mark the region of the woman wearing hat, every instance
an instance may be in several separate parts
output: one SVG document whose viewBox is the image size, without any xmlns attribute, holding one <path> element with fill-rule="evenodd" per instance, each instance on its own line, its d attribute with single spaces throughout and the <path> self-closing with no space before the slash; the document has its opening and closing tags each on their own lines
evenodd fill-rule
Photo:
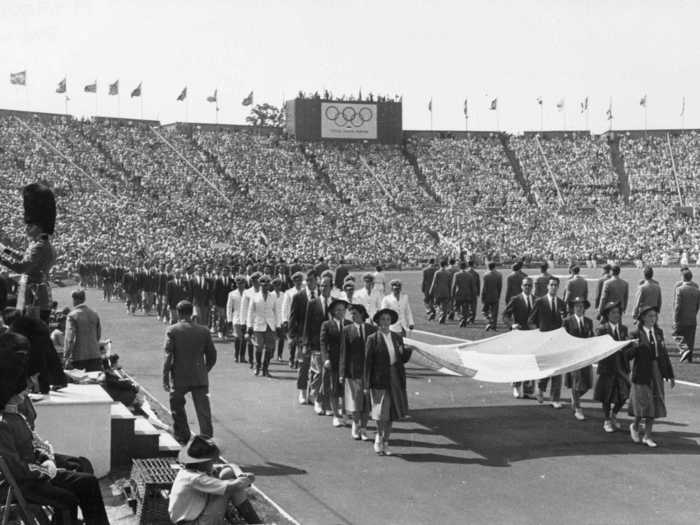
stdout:
<svg viewBox="0 0 700 525">
<path fill-rule="evenodd" d="M 610 433 L 622 428 L 616 417 L 629 396 L 630 389 L 629 372 L 629 363 L 624 350 L 622 349 L 599 362 L 597 368 L 598 377 L 594 392 L 594 400 L 602 402 L 604 418 L 603 431 Z M 601 325 L 596 331 L 596 336 L 610 335 L 615 341 L 623 341 L 628 339 L 628 328 L 621 323 L 621 306 L 619 302 L 608 302 L 600 308 Z"/>
<path fill-rule="evenodd" d="M 178 460 L 184 467 L 178 473 L 173 483 L 169 499 L 168 511 L 171 521 L 178 525 L 222 525 L 229 523 L 226 519 L 226 512 L 229 501 L 232 501 L 238 512 L 248 523 L 262 523 L 247 497 L 247 490 L 255 480 L 253 474 L 241 472 L 237 475 L 232 466 L 228 465 L 216 470 L 213 464 L 219 459 L 220 451 L 213 441 L 203 436 L 196 435 L 179 451 Z"/>
<path fill-rule="evenodd" d="M 632 364 L 630 399 L 628 410 L 630 416 L 634 416 L 634 422 L 629 425 L 631 438 L 636 443 L 642 443 L 653 448 L 657 446 L 652 437 L 652 430 L 654 419 L 663 417 L 667 415 L 664 399 L 664 389 L 663 380 L 669 380 L 672 389 L 675 385 L 673 369 L 665 346 L 663 332 L 657 325 L 658 311 L 654 306 L 643 305 L 639 309 L 638 327 L 630 333 L 630 338 L 639 341 L 627 351 L 627 355 L 634 360 Z M 645 419 L 644 430 L 644 435 L 640 436 L 640 422 Z"/>
<path fill-rule="evenodd" d="M 24 217 L 29 244 L 24 254 L 4 246 L 3 252 L 0 256 L 0 264 L 16 272 L 21 274 L 20 285 L 17 296 L 17 309 L 26 310 L 28 315 L 41 318 L 44 322 L 48 322 L 51 306 L 51 294 L 49 282 L 49 273 L 56 260 L 56 255 L 48 237 L 54 234 L 54 230 L 56 218 L 56 206 L 54 194 L 48 187 L 40 183 L 34 183 L 26 186 L 23 191 Z"/>
<path fill-rule="evenodd" d="M 345 426 L 343 405 L 339 400 L 343 397 L 344 391 L 340 381 L 340 363 L 342 348 L 344 341 L 344 332 L 346 328 L 346 309 L 349 303 L 341 299 L 334 299 L 330 304 L 328 310 L 331 316 L 329 320 L 324 321 L 321 326 L 320 341 L 321 358 L 323 363 L 322 382 L 320 393 L 322 397 L 328 399 L 333 416 L 333 427 Z"/>
<path fill-rule="evenodd" d="M 340 365 L 339 371 L 341 384 L 344 384 L 344 400 L 346 412 L 352 415 L 352 426 L 351 435 L 353 439 L 365 441 L 369 440 L 366 431 L 369 414 L 370 398 L 365 394 L 364 379 L 365 351 L 367 338 L 377 331 L 372 324 L 366 322 L 369 317 L 364 306 L 351 304 L 349 310 L 352 316 L 352 324 L 347 326 L 344 331 L 344 340 L 341 346 Z"/>
<path fill-rule="evenodd" d="M 381 309 L 373 316 L 379 330 L 367 338 L 365 365 L 365 390 L 370 394 L 371 404 L 371 416 L 377 423 L 377 433 L 375 437 L 374 449 L 377 454 L 384 455 L 390 455 L 388 444 L 392 428 L 392 422 L 402 418 L 408 413 L 408 403 L 406 391 L 406 378 L 404 365 L 410 358 L 412 351 L 404 346 L 402 337 L 390 330 L 391 325 L 397 322 L 399 315 L 392 309 Z"/>
<path fill-rule="evenodd" d="M 590 307 L 590 303 L 583 297 L 575 297 L 569 303 L 569 307 L 572 311 L 571 315 L 564 320 L 564 327 L 569 334 L 575 337 L 582 338 L 588 338 L 593 337 L 593 320 L 584 316 L 585 310 Z M 588 366 L 565 374 L 565 386 L 571 389 L 572 405 L 576 419 L 580 421 L 585 419 L 581 406 L 580 399 L 592 386 L 592 366 Z"/>
</svg>

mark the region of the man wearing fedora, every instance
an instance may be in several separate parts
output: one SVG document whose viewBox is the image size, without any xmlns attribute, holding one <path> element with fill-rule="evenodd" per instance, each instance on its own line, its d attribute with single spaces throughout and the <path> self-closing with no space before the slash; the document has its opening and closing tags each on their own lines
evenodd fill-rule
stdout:
<svg viewBox="0 0 700 525">
<path fill-rule="evenodd" d="M 189 301 L 180 301 L 177 306 L 179 322 L 169 327 L 166 332 L 165 343 L 165 358 L 163 370 L 163 386 L 165 391 L 170 393 L 170 405 L 175 439 L 181 443 L 186 443 L 191 435 L 185 410 L 185 395 L 190 392 L 195 408 L 201 434 L 211 437 L 213 433 L 209 395 L 209 386 L 208 373 L 216 363 L 217 355 L 208 327 L 192 322 L 193 306 Z"/>
<path fill-rule="evenodd" d="M 220 450 L 216 444 L 205 436 L 195 434 L 178 453 L 178 461 L 184 468 L 180 469 L 173 482 L 169 497 L 168 512 L 172 523 L 192 525 L 222 525 L 229 522 L 226 515 L 229 502 L 233 503 L 240 516 L 249 524 L 262 523 L 248 498 L 247 491 L 255 480 L 255 476 L 251 473 L 242 472 L 233 465 L 214 466 L 220 459 Z"/>
</svg>

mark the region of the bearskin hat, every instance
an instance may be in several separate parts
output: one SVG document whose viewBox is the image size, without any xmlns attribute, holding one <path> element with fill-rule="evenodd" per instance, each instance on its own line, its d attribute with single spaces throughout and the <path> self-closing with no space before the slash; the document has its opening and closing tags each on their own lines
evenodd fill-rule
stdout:
<svg viewBox="0 0 700 525">
<path fill-rule="evenodd" d="M 47 186 L 41 183 L 33 183 L 24 187 L 23 192 L 24 216 L 24 220 L 26 224 L 37 224 L 45 234 L 53 235 L 55 226 L 56 216 L 56 204 L 54 195 L 51 189 Z"/>
</svg>

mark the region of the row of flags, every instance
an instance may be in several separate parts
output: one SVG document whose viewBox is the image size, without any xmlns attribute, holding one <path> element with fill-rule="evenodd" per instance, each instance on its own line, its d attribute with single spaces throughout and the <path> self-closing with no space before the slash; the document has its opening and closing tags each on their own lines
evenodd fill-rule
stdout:
<svg viewBox="0 0 700 525">
<path fill-rule="evenodd" d="M 14 85 L 19 85 L 26 86 L 27 82 L 27 70 L 10 74 L 10 83 Z M 118 79 L 115 82 L 108 84 L 108 95 L 112 96 L 119 95 L 120 88 Z M 63 78 L 58 84 L 56 89 L 56 93 L 63 94 L 67 93 L 67 78 Z M 83 87 L 83 92 L 97 94 L 97 79 L 93 83 L 87 84 Z M 253 104 L 254 98 L 254 94 L 252 90 L 242 101 L 242 106 L 249 106 Z M 130 93 L 131 98 L 142 96 L 142 81 Z M 218 91 L 216 88 L 213 95 L 205 97 L 207 102 L 214 103 L 218 103 Z M 185 86 L 177 97 L 176 101 L 184 101 L 187 97 L 187 87 Z"/>
</svg>

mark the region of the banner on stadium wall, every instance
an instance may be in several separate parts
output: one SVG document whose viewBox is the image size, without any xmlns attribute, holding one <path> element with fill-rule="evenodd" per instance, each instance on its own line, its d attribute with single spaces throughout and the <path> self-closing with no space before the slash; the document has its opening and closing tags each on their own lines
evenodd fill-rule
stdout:
<svg viewBox="0 0 700 525">
<path fill-rule="evenodd" d="M 322 102 L 321 107 L 321 138 L 338 139 L 358 139 L 377 140 L 377 104 L 331 102 Z"/>
</svg>

